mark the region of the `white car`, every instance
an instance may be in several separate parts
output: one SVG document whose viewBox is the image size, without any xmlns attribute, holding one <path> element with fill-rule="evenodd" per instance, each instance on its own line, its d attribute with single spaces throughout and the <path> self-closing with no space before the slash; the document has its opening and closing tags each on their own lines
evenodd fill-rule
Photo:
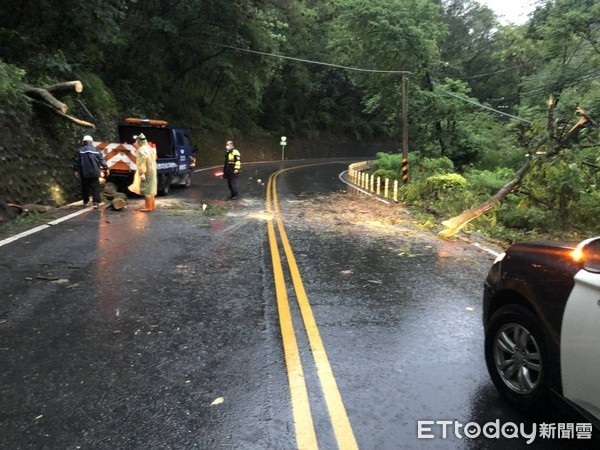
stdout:
<svg viewBox="0 0 600 450">
<path fill-rule="evenodd" d="M 494 262 L 485 282 L 483 305 L 483 321 L 485 332 L 485 354 L 488 370 L 495 385 L 502 395 L 516 406 L 529 407 L 543 404 L 551 392 L 557 393 L 595 425 L 600 424 L 600 383 L 596 377 L 600 375 L 600 236 L 574 245 L 543 242 L 529 242 L 514 244 Z"/>
</svg>

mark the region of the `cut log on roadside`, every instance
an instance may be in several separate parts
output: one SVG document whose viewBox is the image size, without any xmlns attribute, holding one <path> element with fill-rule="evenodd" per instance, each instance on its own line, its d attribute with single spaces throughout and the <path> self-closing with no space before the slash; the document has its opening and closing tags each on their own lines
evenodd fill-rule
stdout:
<svg viewBox="0 0 600 450">
<path fill-rule="evenodd" d="M 75 93 L 81 93 L 83 90 L 83 84 L 78 80 L 73 81 L 62 82 L 50 85 L 40 87 L 51 93 L 55 96 L 63 96 Z"/>
<path fill-rule="evenodd" d="M 47 205 L 30 204 L 26 204 L 22 206 L 24 208 L 30 212 L 45 213 L 50 211 L 53 209 L 52 207 Z"/>
<path fill-rule="evenodd" d="M 70 120 L 79 125 L 95 129 L 95 125 L 91 123 L 70 115 L 67 115 L 68 107 L 65 103 L 61 102 L 57 97 L 62 97 L 71 94 L 77 94 L 83 92 L 83 85 L 80 80 L 75 80 L 37 87 L 27 84 L 23 84 L 23 92 L 35 102 L 50 108 L 54 112 Z"/>
<path fill-rule="evenodd" d="M 117 193 L 113 199 L 111 203 L 111 206 L 116 210 L 120 210 L 124 208 L 126 206 L 127 202 L 127 198 L 125 194 L 121 193 Z"/>
<path fill-rule="evenodd" d="M 120 210 L 124 208 L 126 205 L 126 200 L 125 200 L 121 198 L 115 198 L 111 203 L 112 207 L 116 210 Z"/>
<path fill-rule="evenodd" d="M 115 197 L 118 192 L 117 186 L 114 183 L 110 182 L 105 182 L 103 192 L 105 196 L 111 198 Z"/>
<path fill-rule="evenodd" d="M 10 203 L 6 203 L 6 206 L 13 208 L 17 210 L 19 215 L 24 215 L 28 214 L 28 210 L 23 206 L 16 204 Z"/>
</svg>

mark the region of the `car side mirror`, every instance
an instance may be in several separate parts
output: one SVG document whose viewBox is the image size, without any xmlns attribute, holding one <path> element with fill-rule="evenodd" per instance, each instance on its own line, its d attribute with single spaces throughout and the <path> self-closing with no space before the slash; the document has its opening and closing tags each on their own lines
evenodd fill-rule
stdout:
<svg viewBox="0 0 600 450">
<path fill-rule="evenodd" d="M 587 271 L 595 273 L 600 273 L 600 237 L 596 237 L 582 242 L 579 247 L 581 251 L 583 267 Z"/>
</svg>

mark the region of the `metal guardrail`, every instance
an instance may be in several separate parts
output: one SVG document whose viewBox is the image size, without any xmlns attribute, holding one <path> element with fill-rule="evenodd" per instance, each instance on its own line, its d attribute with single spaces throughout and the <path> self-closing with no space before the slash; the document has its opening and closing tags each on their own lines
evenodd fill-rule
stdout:
<svg viewBox="0 0 600 450">
<path fill-rule="evenodd" d="M 362 161 L 348 165 L 348 173 L 349 181 L 360 187 L 373 193 L 378 196 L 398 202 L 399 181 L 397 179 L 391 180 L 388 178 L 375 177 L 375 176 L 366 172 L 366 171 L 370 169 L 372 161 Z"/>
</svg>

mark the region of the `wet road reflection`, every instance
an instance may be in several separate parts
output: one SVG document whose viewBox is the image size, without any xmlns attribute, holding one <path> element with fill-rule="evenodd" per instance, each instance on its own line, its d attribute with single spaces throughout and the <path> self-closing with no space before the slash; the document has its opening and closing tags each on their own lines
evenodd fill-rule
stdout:
<svg viewBox="0 0 600 450">
<path fill-rule="evenodd" d="M 241 200 L 227 203 L 225 182 L 200 172 L 189 190 L 175 190 L 168 199 L 157 198 L 157 210 L 149 215 L 132 208 L 121 212 L 93 212 L 0 249 L 0 448 L 193 448 L 288 449 L 296 445 L 266 226 L 272 215 L 265 213 L 265 187 L 257 181 L 284 167 L 280 163 L 245 166 Z M 522 414 L 501 401 L 485 369 L 481 315 L 482 282 L 494 257 L 460 241 L 442 241 L 401 210 L 346 193 L 337 176 L 345 167 L 342 163 L 290 171 L 280 176 L 277 185 L 283 223 L 358 446 L 363 449 L 434 448 L 583 448 L 596 442 L 537 440 L 529 446 L 524 439 L 459 438 L 453 434 L 432 439 L 418 439 L 418 420 L 474 422 L 554 423 L 582 421 L 557 406 L 537 414 Z M 290 306 L 320 448 L 337 448 L 334 432 L 297 303 L 293 297 Z M 223 214 L 204 215 L 201 203 L 207 202 Z M 58 280 L 36 279 L 37 275 L 52 275 Z"/>
</svg>

